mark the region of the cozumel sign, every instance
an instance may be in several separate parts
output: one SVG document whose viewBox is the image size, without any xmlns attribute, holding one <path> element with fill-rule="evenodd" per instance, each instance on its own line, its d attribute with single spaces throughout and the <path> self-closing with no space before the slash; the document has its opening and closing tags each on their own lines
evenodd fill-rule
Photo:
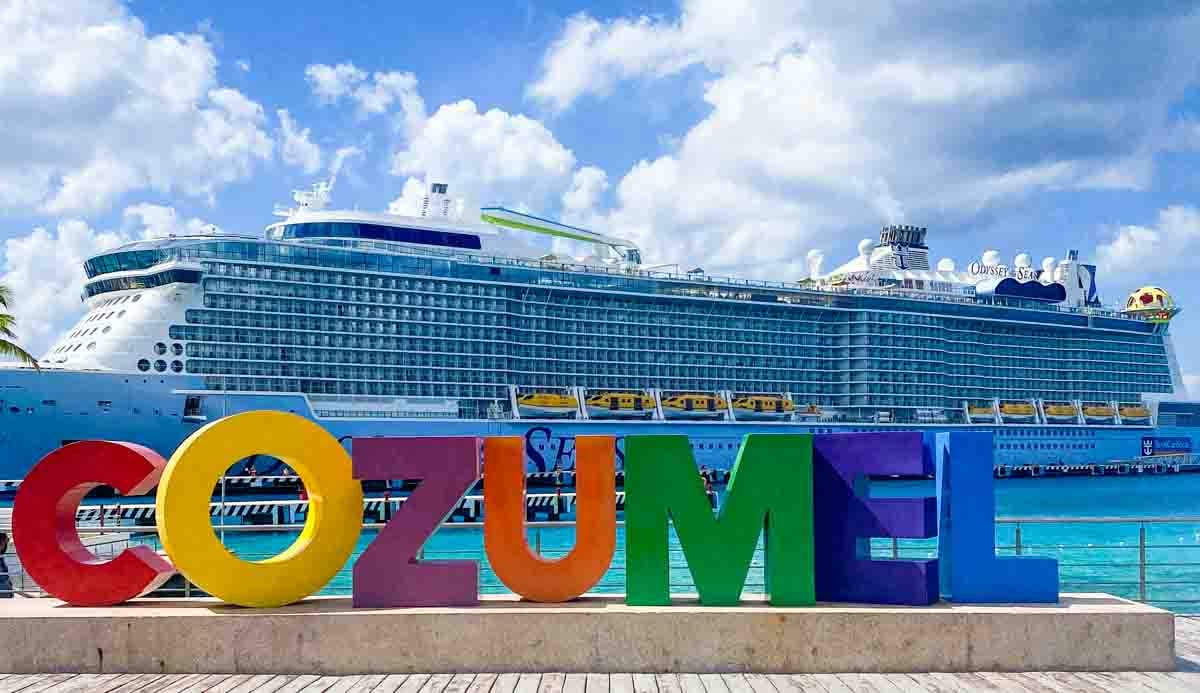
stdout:
<svg viewBox="0 0 1200 693">
<path fill-rule="evenodd" d="M 355 438 L 350 456 L 328 432 L 305 418 L 278 412 L 250 412 L 222 419 L 199 429 L 166 461 L 152 450 L 128 443 L 89 441 L 68 445 L 44 457 L 21 485 L 13 505 L 13 532 L 18 554 L 28 574 L 51 595 L 79 606 L 113 605 L 154 591 L 176 572 L 217 598 L 246 607 L 271 607 L 295 602 L 319 591 L 350 558 L 360 537 L 363 502 L 360 480 L 419 479 L 418 487 L 353 565 L 353 603 L 360 608 L 477 604 L 479 564 L 470 560 L 426 561 L 417 558 L 422 545 L 484 472 L 484 544 L 495 575 L 516 594 L 533 601 L 562 602 L 578 597 L 595 585 L 609 568 L 616 549 L 614 437 L 577 437 L 577 532 L 575 549 L 559 560 L 545 560 L 526 543 L 522 441 L 520 437 Z M 758 539 L 764 540 L 767 599 L 775 606 L 805 606 L 821 601 L 922 605 L 944 598 L 957 602 L 1055 602 L 1058 596 L 1057 562 L 1049 558 L 995 556 L 991 434 L 884 432 L 845 434 L 750 434 L 741 446 L 720 511 L 712 512 L 684 435 L 634 435 L 624 439 L 626 600 L 629 605 L 669 605 L 668 535 L 673 523 L 702 604 L 729 605 L 738 603 Z M 291 547 L 264 561 L 243 561 L 223 547 L 210 522 L 211 491 L 218 477 L 236 460 L 262 453 L 282 460 L 304 479 L 311 503 L 303 529 Z M 157 484 L 156 518 L 166 559 L 144 546 L 130 548 L 110 561 L 100 561 L 83 546 L 75 527 L 75 514 L 84 495 L 101 484 L 125 494 L 145 494 Z M 881 499 L 862 495 L 867 475 L 936 475 L 936 497 Z M 868 543 L 871 537 L 938 537 L 938 560 L 871 560 Z"/>
</svg>

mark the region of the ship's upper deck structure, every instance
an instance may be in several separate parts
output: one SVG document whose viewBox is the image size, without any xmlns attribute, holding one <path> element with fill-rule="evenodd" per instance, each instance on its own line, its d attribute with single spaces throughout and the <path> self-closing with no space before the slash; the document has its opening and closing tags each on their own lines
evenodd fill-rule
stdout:
<svg viewBox="0 0 1200 693">
<path fill-rule="evenodd" d="M 864 241 L 857 257 L 830 273 L 791 283 L 714 277 L 698 272 L 683 274 L 644 268 L 635 243 L 500 208 L 485 208 L 481 224 L 438 215 L 418 217 L 327 211 L 317 194 L 258 238 L 230 235 L 167 238 L 137 242 L 87 260 L 84 299 L 90 311 L 43 357 L 44 367 L 194 374 L 211 390 L 370 397 L 440 398 L 457 404 L 460 417 L 481 418 L 499 403 L 511 401 L 510 388 L 554 390 L 785 393 L 792 402 L 855 420 L 968 421 L 973 408 L 990 407 L 998 421 L 1007 402 L 1029 403 L 1043 421 L 1045 402 L 1067 403 L 1081 413 L 1088 402 L 1112 404 L 1183 392 L 1167 329 L 1170 313 L 1101 306 L 1095 286 L 1096 269 L 1072 253 L 1059 263 L 1048 257 L 1038 271 L 1024 254 L 1005 267 L 993 253 L 959 271 L 945 259 L 930 266 L 923 227 L 885 227 L 878 242 Z M 589 248 L 582 259 L 551 254 L 548 238 L 565 238 Z M 450 210 L 441 188 L 426 206 Z"/>
</svg>

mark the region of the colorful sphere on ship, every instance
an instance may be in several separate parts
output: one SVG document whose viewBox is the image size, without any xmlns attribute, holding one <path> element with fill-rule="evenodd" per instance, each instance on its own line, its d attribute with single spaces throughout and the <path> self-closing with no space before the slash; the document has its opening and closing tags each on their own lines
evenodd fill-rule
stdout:
<svg viewBox="0 0 1200 693">
<path fill-rule="evenodd" d="M 1129 295 L 1125 308 L 1125 312 L 1153 322 L 1168 322 L 1178 311 L 1174 301 L 1170 294 L 1160 287 L 1148 286 L 1136 290 Z"/>
</svg>

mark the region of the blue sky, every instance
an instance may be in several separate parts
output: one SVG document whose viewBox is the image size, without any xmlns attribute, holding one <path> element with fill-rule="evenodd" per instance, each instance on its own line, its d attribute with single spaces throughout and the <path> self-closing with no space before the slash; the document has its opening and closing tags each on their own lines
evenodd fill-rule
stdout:
<svg viewBox="0 0 1200 693">
<path fill-rule="evenodd" d="M 1200 41 L 1200 13 L 1194 3 L 1045 3 L 875 2 L 860 6 L 773 0 L 687 0 L 683 2 L 235 3 L 93 0 L 0 0 L 0 34 L 14 38 L 0 69 L 0 208 L 4 279 L 16 288 L 21 335 L 36 352 L 77 316 L 82 257 L 135 237 L 216 227 L 255 234 L 272 221 L 271 206 L 338 167 L 337 206 L 405 210 L 428 179 L 445 180 L 472 205 L 500 202 L 638 240 L 648 261 L 703 266 L 712 272 L 780 279 L 801 278 L 819 253 L 827 270 L 852 256 L 857 242 L 890 221 L 930 226 L 931 254 L 964 264 L 995 248 L 1007 261 L 1020 252 L 1061 258 L 1070 247 L 1101 264 L 1101 297 L 1113 303 L 1147 282 L 1167 287 L 1186 309 L 1173 327 L 1184 372 L 1200 374 L 1200 357 L 1189 348 L 1200 336 L 1200 321 L 1188 308 L 1200 289 L 1193 266 L 1200 242 Z"/>
</svg>

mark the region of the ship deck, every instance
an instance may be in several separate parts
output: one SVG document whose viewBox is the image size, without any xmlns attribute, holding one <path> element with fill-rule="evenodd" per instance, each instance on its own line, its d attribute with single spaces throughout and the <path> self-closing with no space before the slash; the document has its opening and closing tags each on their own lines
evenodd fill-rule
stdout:
<svg viewBox="0 0 1200 693">
<path fill-rule="evenodd" d="M 936 692 L 991 690 L 1026 692 L 1104 691 L 1110 693 L 1143 691 L 1160 693 L 1200 690 L 1200 617 L 1175 616 L 1176 671 L 1170 672 L 1021 672 L 1017 673 L 827 674 L 764 675 L 754 674 L 564 674 L 560 673 L 498 674 L 485 673 L 373 675 L 363 676 L 269 675 L 60 674 L 0 675 L 0 693 L 82 692 L 111 693 L 388 693 L 796 693 L 812 691 L 822 693 L 931 691 Z"/>
</svg>

